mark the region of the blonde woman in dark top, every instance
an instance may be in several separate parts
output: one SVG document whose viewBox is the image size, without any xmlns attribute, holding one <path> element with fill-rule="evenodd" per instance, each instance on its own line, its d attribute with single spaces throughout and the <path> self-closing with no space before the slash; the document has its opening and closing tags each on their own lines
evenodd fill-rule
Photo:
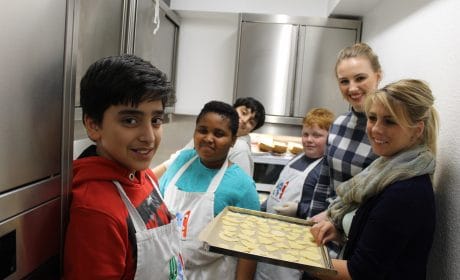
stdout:
<svg viewBox="0 0 460 280">
<path fill-rule="evenodd" d="M 374 153 L 381 156 L 357 175 L 337 187 L 337 197 L 327 211 L 328 219 L 318 223 L 310 229 L 318 244 L 324 244 L 329 241 L 343 242 L 347 240 L 342 254 L 342 259 L 332 259 L 333 265 L 338 272 L 335 277 L 314 276 L 323 279 L 425 279 L 427 260 L 432 243 L 435 225 L 435 205 L 431 177 L 434 172 L 438 121 L 437 113 L 433 106 L 434 98 L 427 84 L 418 80 L 402 80 L 386 86 L 367 98 L 364 109 L 368 118 L 366 130 Z"/>
</svg>

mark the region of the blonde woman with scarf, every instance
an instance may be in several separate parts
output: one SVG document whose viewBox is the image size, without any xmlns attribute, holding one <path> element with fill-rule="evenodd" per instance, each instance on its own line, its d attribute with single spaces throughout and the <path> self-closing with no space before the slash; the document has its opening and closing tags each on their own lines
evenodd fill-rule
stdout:
<svg viewBox="0 0 460 280">
<path fill-rule="evenodd" d="M 437 113 L 433 106 L 434 99 L 428 85 L 418 80 L 402 80 L 386 86 L 366 99 L 365 110 L 368 119 L 366 130 L 374 153 L 381 156 L 365 169 L 351 179 L 339 185 L 337 189 L 337 197 L 329 207 L 327 213 L 329 219 L 318 223 L 311 230 L 318 244 L 324 244 L 330 241 L 346 243 L 344 249 L 341 253 L 341 259 L 334 259 L 333 264 L 338 273 L 333 277 L 326 277 L 319 275 L 311 275 L 321 279 L 425 279 L 427 260 L 432 243 L 435 224 L 435 204 L 431 177 L 435 170 L 435 160 L 438 120 Z"/>
</svg>

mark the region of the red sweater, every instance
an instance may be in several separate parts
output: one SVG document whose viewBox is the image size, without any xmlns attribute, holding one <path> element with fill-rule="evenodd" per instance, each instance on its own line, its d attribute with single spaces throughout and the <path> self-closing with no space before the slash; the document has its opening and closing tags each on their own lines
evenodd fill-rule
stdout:
<svg viewBox="0 0 460 280">
<path fill-rule="evenodd" d="M 70 211 L 70 218 L 66 234 L 64 258 L 64 279 L 133 279 L 136 271 L 136 251 L 134 230 L 127 210 L 112 180 L 118 180 L 123 187 L 130 200 L 140 213 L 148 228 L 153 228 L 170 222 L 170 215 L 164 203 L 153 188 L 147 174 L 156 181 L 154 174 L 149 170 L 137 172 L 135 178 L 131 181 L 128 176 L 130 171 L 115 162 L 96 156 L 91 156 L 74 161 L 73 169 L 74 175 L 71 192 L 72 196 Z"/>
</svg>

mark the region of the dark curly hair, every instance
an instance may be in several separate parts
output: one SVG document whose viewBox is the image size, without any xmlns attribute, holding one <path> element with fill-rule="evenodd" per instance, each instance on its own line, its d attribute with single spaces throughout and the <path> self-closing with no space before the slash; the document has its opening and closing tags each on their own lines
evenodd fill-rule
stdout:
<svg viewBox="0 0 460 280">
<path fill-rule="evenodd" d="M 82 108 L 83 115 L 91 118 L 97 123 L 102 123 L 103 113 L 112 105 L 121 105 L 119 104 L 137 106 L 140 102 L 161 100 L 164 108 L 165 104 L 172 92 L 172 88 L 165 74 L 148 62 L 137 56 L 128 54 L 102 58 L 92 64 L 83 77 L 80 84 L 80 104 Z"/>
<path fill-rule="evenodd" d="M 264 125 L 265 121 L 265 109 L 262 103 L 255 99 L 251 97 L 244 97 L 242 98 L 238 98 L 233 105 L 234 108 L 241 107 L 239 106 L 244 106 L 250 109 L 251 109 L 251 111 L 255 113 L 254 120 L 256 121 L 256 125 L 253 130 L 255 130 L 259 128 Z"/>
<path fill-rule="evenodd" d="M 223 117 L 229 119 L 230 123 L 230 127 L 233 137 L 237 134 L 239 123 L 239 118 L 238 114 L 234 108 L 230 105 L 226 103 L 219 101 L 211 101 L 207 103 L 206 103 L 202 109 L 197 117 L 196 122 L 197 124 L 205 114 L 210 113 L 214 113 L 218 114 Z"/>
</svg>

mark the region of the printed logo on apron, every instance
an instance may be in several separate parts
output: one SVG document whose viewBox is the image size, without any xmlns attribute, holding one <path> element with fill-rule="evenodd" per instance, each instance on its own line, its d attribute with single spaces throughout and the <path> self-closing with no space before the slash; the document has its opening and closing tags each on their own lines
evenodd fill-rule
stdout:
<svg viewBox="0 0 460 280">
<path fill-rule="evenodd" d="M 305 155 L 299 155 L 292 159 L 291 161 L 281 172 L 274 188 L 270 194 L 267 201 L 267 213 L 277 213 L 273 208 L 274 207 L 288 201 L 299 202 L 302 192 L 304 182 L 306 178 L 310 172 L 322 159 L 320 158 L 312 162 L 303 170 L 298 170 L 290 166 Z"/>
<path fill-rule="evenodd" d="M 169 280 L 184 280 L 184 262 L 182 257 L 179 253 L 179 256 L 175 257 L 172 257 L 169 262 Z"/>
<path fill-rule="evenodd" d="M 275 198 L 282 199 L 283 195 L 285 192 L 289 184 L 289 180 L 288 180 L 283 183 L 284 182 L 280 182 L 275 188 L 273 192 L 273 195 Z"/>
<path fill-rule="evenodd" d="M 178 225 L 181 230 L 181 236 L 184 241 L 187 237 L 188 228 L 188 224 L 191 214 L 191 210 L 187 210 L 183 212 L 177 212 L 176 215 Z"/>
</svg>

